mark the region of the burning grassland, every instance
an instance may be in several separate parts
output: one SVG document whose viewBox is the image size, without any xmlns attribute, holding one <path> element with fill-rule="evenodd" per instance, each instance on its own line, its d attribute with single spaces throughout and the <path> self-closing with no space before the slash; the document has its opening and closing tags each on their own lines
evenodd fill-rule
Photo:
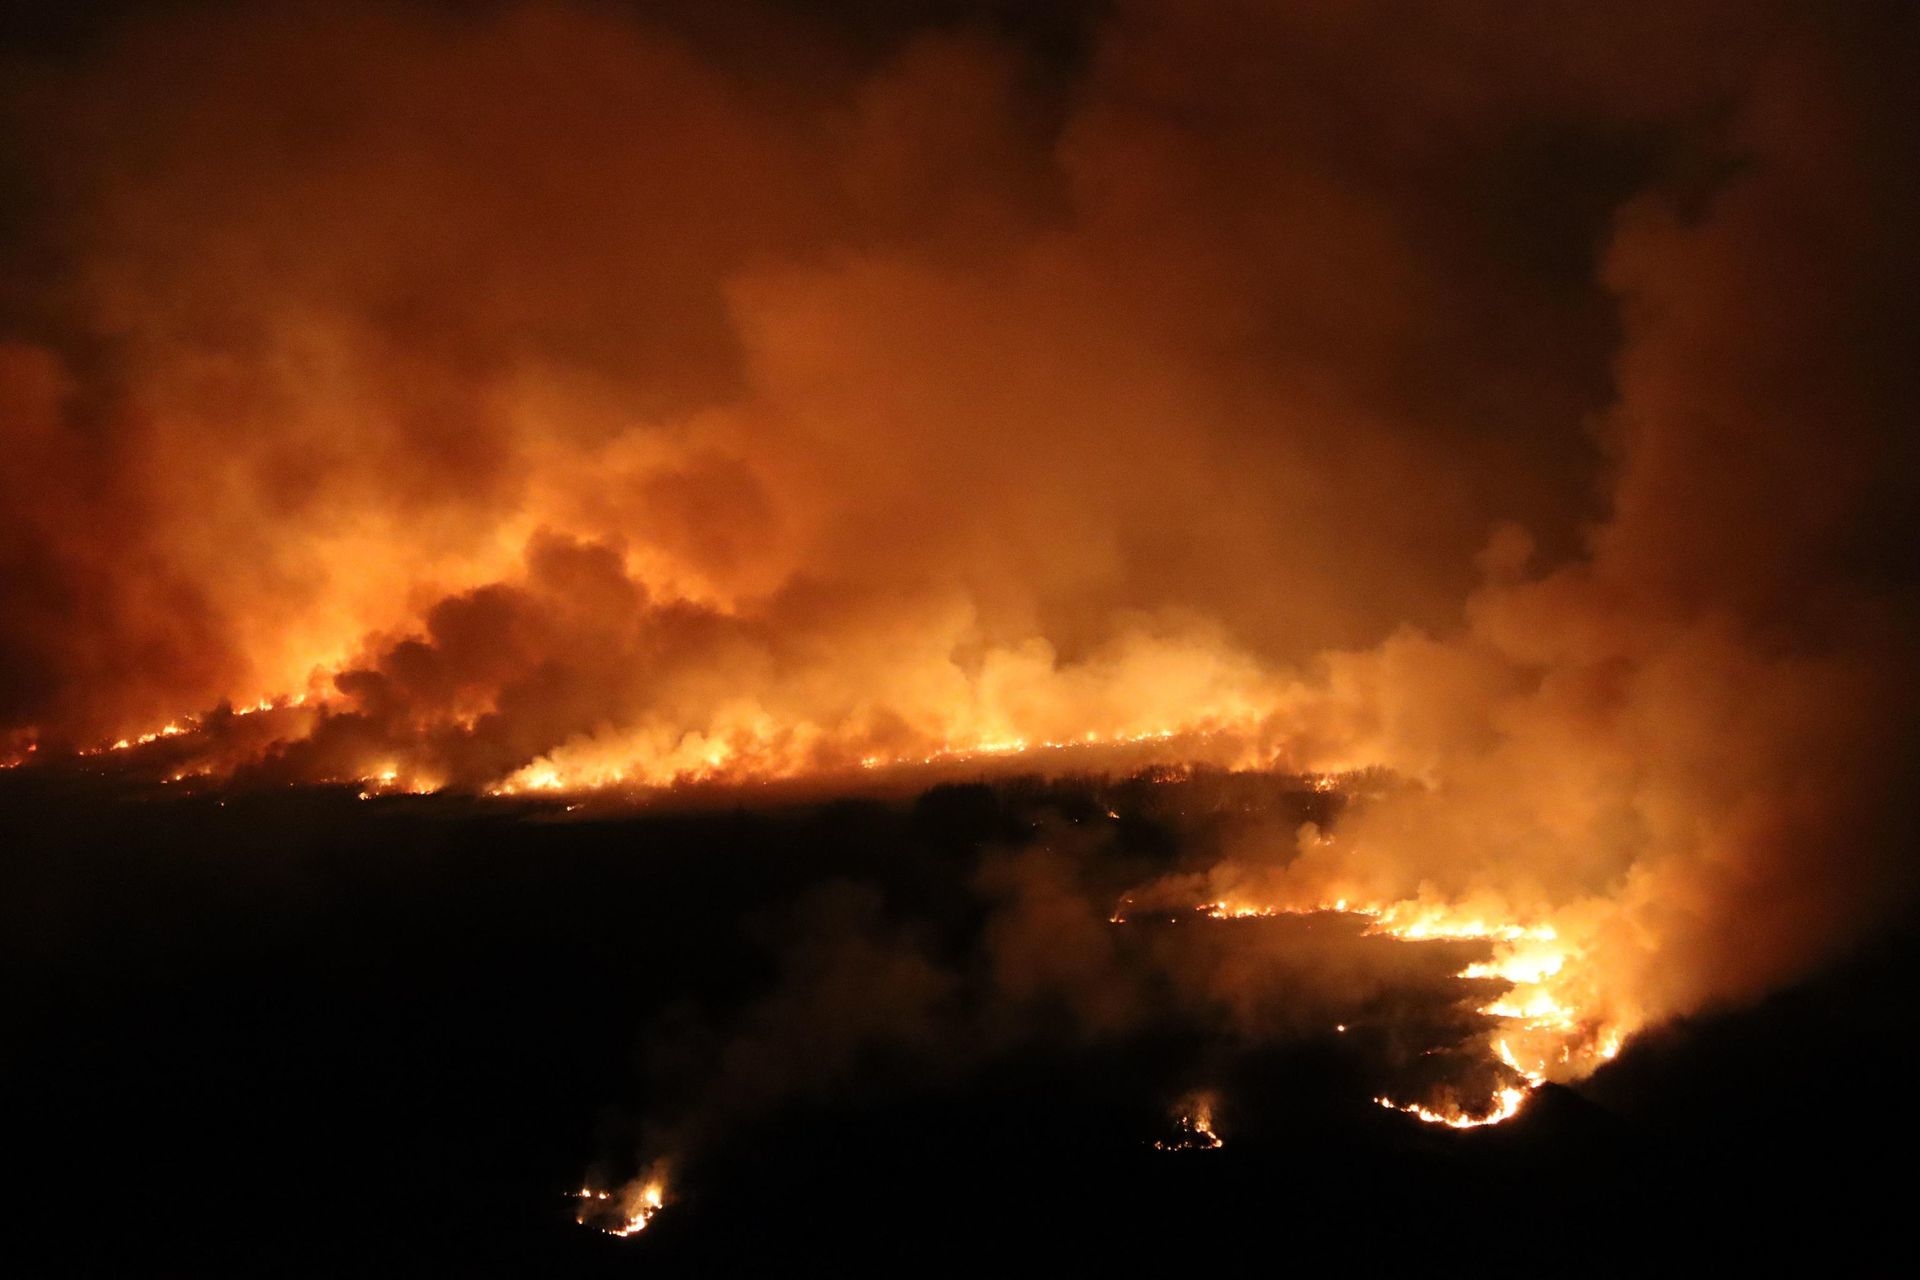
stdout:
<svg viewBox="0 0 1920 1280">
<path fill-rule="evenodd" d="M 469 820 L 565 830 L 840 803 L 913 818 L 922 901 L 825 874 L 836 851 L 807 846 L 809 893 L 767 908 L 759 985 L 653 1033 L 658 1081 L 603 1189 L 634 1231 L 655 1220 L 635 1158 L 672 1160 L 677 1209 L 730 1135 L 865 1080 L 976 1072 L 1014 1046 L 1214 1042 L 1151 1080 L 1137 1146 L 1211 1090 L 1230 1162 L 1250 1090 L 1215 1079 L 1272 1045 L 1342 1044 L 1370 1121 L 1439 1133 L 1528 1114 L 1675 1020 L 1764 997 L 1859 947 L 1912 902 L 1920 725 L 1920 478 L 1913 27 L 1896 6 L 1582 6 L 1065 4 L 444 4 L 356 0 L 288 8 L 125 4 L 0 35 L 0 787 L 53 815 L 95 785 L 213 829 L 284 803 L 350 822 Z"/>
</svg>

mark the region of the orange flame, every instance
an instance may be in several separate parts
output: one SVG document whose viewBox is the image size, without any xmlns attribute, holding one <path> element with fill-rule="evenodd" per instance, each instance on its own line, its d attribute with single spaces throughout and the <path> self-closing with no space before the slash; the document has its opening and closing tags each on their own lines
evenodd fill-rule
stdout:
<svg viewBox="0 0 1920 1280">
<path fill-rule="evenodd" d="M 1438 1107 L 1376 1098 L 1382 1105 L 1433 1123 L 1462 1129 L 1500 1123 L 1518 1114 L 1533 1090 L 1550 1080 L 1576 1081 L 1617 1056 L 1639 1023 L 1603 1012 L 1590 998 L 1596 987 L 1588 953 L 1549 920 L 1503 920 L 1476 906 L 1455 907 L 1426 899 L 1374 903 L 1338 898 L 1298 907 L 1218 900 L 1197 908 L 1209 918 L 1227 920 L 1332 912 L 1368 918 L 1364 934 L 1408 941 L 1452 940 L 1486 942 L 1493 952 L 1489 959 L 1468 964 L 1457 973 L 1462 980 L 1501 982 L 1504 992 L 1478 1010 L 1499 1024 L 1487 1037 L 1487 1052 L 1518 1079 L 1497 1091 L 1485 1111 L 1469 1112 L 1454 1104 Z"/>
<path fill-rule="evenodd" d="M 649 1226 L 667 1204 L 667 1186 L 664 1173 L 657 1166 L 655 1171 L 637 1180 L 618 1195 L 602 1189 L 582 1188 L 574 1194 L 581 1205 L 575 1220 L 582 1225 L 593 1225 L 606 1234 L 621 1238 L 637 1235 Z M 618 1213 L 611 1212 L 617 1198 Z"/>
</svg>

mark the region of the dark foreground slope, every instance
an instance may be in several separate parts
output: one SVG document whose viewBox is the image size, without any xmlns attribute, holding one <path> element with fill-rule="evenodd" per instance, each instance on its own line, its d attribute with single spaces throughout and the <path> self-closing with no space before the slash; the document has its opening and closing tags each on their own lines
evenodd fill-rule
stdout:
<svg viewBox="0 0 1920 1280">
<path fill-rule="evenodd" d="M 0 1250 L 12 1275 L 845 1273 L 850 1265 L 1208 1271 L 1331 1265 L 1352 1273 L 1617 1274 L 1812 1250 L 1839 1271 L 1867 1270 L 1905 1231 L 1906 1191 L 1876 1171 L 1903 1164 L 1917 1133 L 1900 1042 L 1920 957 L 1911 934 L 1873 942 L 1845 967 L 1765 1003 L 1649 1036 L 1578 1093 L 1548 1088 L 1516 1122 L 1472 1134 L 1437 1131 L 1373 1106 L 1365 1044 L 1327 1034 L 1228 1049 L 1179 1024 L 1151 1024 L 1105 1040 L 1031 1037 L 932 1068 L 880 1054 L 732 1122 L 675 1184 L 679 1197 L 642 1237 L 620 1241 L 574 1226 L 568 1192 L 590 1167 L 618 1165 L 667 1104 L 653 1095 L 661 1044 L 709 1042 L 783 974 L 783 920 L 826 886 L 949 940 L 985 926 L 970 885 L 980 856 L 1111 812 L 1115 884 L 1177 858 L 1238 808 L 1325 804 L 1309 797 L 1015 784 L 946 788 L 915 800 L 556 821 L 552 811 L 325 791 L 151 800 L 91 781 L 21 773 L 0 779 L 5 986 L 0 1068 L 10 1200 Z M 1221 1151 L 1154 1152 L 1172 1093 L 1202 1077 L 1227 1100 Z"/>
</svg>

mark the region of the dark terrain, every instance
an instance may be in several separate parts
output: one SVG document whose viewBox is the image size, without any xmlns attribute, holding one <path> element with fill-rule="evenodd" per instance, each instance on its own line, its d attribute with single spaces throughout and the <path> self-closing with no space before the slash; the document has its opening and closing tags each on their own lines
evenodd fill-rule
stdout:
<svg viewBox="0 0 1920 1280">
<path fill-rule="evenodd" d="M 1917 1136 L 1903 1041 L 1920 950 L 1912 930 L 1866 943 L 1845 965 L 1750 1009 L 1720 1012 L 1646 1036 L 1578 1092 L 1548 1087 L 1515 1122 L 1468 1134 L 1436 1130 L 1376 1107 L 1367 1031 L 1226 1047 L 1178 1022 L 1099 1041 L 1048 1036 L 946 1065 L 867 1054 L 850 1076 L 744 1117 L 675 1174 L 675 1200 L 644 1235 L 621 1241 L 575 1225 L 568 1193 L 592 1166 L 622 1178 L 647 1120 L 657 1043 L 718 1028 L 780 976 L 784 920 L 827 886 L 963 955 L 984 917 L 968 885 L 984 849 L 1019 849 L 1050 831 L 1107 819 L 1115 887 L 1179 862 L 1243 809 L 1333 802 L 1219 778 L 1170 785 L 1020 782 L 945 786 L 916 798 L 568 819 L 558 808 L 405 797 L 360 802 L 349 789 L 156 798 L 123 783 L 23 769 L 0 778 L 0 918 L 6 980 L 0 1069 L 11 1192 L 0 1251 L 9 1275 L 845 1274 L 862 1264 L 901 1271 L 1270 1272 L 1302 1266 L 1360 1274 L 1661 1274 L 1807 1255 L 1829 1274 L 1881 1271 L 1883 1247 L 1905 1237 L 1911 1193 L 1900 1174 Z M 1223 1150 L 1157 1153 L 1170 1099 L 1203 1076 L 1223 1095 Z"/>
</svg>

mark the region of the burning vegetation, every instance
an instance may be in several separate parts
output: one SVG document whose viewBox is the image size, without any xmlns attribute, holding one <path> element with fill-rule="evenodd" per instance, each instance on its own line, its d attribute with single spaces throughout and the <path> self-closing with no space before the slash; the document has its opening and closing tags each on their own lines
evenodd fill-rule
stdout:
<svg viewBox="0 0 1920 1280">
<path fill-rule="evenodd" d="M 665 1171 L 657 1168 L 618 1193 L 582 1188 L 573 1195 L 579 1203 L 575 1221 L 582 1226 L 590 1225 L 615 1238 L 629 1238 L 645 1230 L 667 1204 Z"/>
</svg>

